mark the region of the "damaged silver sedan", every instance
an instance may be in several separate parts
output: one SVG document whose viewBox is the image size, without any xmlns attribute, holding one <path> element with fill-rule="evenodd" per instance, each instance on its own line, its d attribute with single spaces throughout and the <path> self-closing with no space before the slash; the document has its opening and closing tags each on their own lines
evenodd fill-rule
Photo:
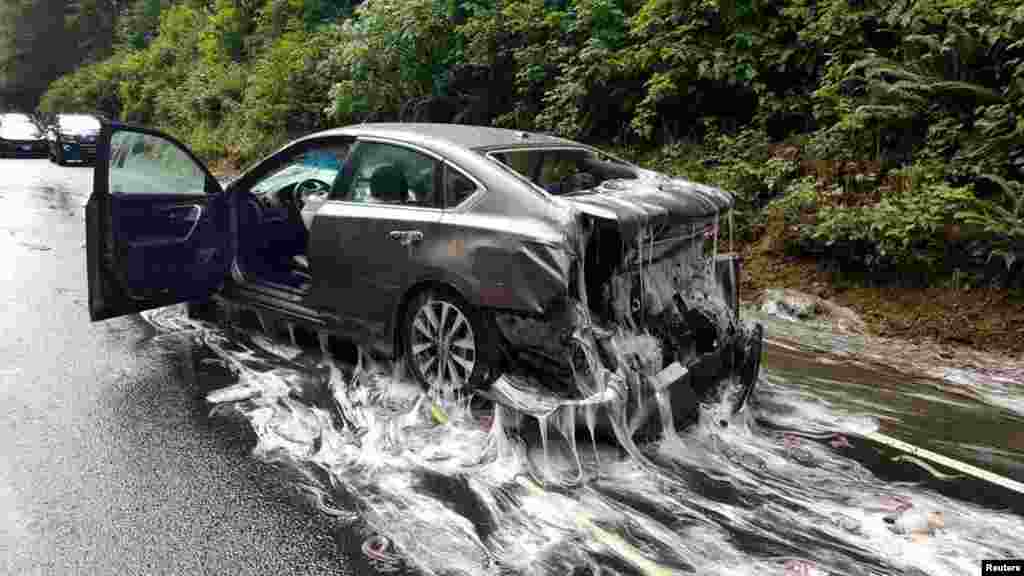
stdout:
<svg viewBox="0 0 1024 576">
<path fill-rule="evenodd" d="M 730 252 L 732 196 L 720 190 L 648 171 L 586 145 L 546 135 L 463 124 L 362 124 L 317 133 L 292 142 L 231 181 L 221 184 L 183 144 L 155 130 L 105 123 L 99 141 L 93 193 L 87 207 L 90 312 L 93 322 L 183 301 L 200 313 L 259 311 L 260 317 L 333 335 L 403 361 L 410 375 L 433 393 L 448 394 L 461 389 L 526 412 L 539 413 L 565 405 L 610 406 L 617 425 L 635 435 L 653 422 L 692 420 L 700 401 L 730 388 L 730 407 L 740 410 L 759 376 L 762 329 L 739 318 L 739 259 Z M 658 406 L 671 406 L 671 414 L 651 419 Z"/>
</svg>

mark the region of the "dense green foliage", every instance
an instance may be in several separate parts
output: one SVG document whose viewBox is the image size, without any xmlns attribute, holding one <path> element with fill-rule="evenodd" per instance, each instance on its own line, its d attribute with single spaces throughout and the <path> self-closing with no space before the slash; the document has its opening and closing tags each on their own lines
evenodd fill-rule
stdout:
<svg viewBox="0 0 1024 576">
<path fill-rule="evenodd" d="M 722 186 L 738 194 L 742 232 L 748 240 L 767 236 L 778 249 L 828 254 L 867 270 L 901 269 L 927 277 L 957 269 L 1015 276 L 1024 261 L 1024 6 L 1017 0 L 415 0 L 369 0 L 355 8 L 345 0 L 139 0 L 119 8 L 112 38 L 113 57 L 86 65 L 50 84 L 39 110 L 97 109 L 126 119 L 163 127 L 183 137 L 204 155 L 248 162 L 297 133 L 359 121 L 393 119 L 487 123 L 548 131 L 617 148 L 666 169 Z"/>
<path fill-rule="evenodd" d="M 0 3 L 0 104 L 30 110 L 50 80 L 73 69 L 82 59 L 81 54 L 109 51 L 109 46 L 103 46 L 103 38 L 110 36 L 110 29 L 93 35 L 104 25 L 98 11 L 97 0 L 82 0 L 73 4 L 62 0 L 24 0 L 17 2 Z"/>
</svg>

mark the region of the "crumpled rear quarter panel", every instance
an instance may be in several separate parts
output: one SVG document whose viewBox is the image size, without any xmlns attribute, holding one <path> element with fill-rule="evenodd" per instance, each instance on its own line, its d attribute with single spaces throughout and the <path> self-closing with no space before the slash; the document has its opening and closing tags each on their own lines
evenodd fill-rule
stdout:
<svg viewBox="0 0 1024 576">
<path fill-rule="evenodd" d="M 550 303 L 566 297 L 569 291 L 573 254 L 565 239 L 565 233 L 546 223 L 529 219 L 465 213 L 448 215 L 442 221 L 442 234 L 431 255 L 433 266 L 457 277 L 462 291 L 476 306 L 544 315 Z"/>
</svg>

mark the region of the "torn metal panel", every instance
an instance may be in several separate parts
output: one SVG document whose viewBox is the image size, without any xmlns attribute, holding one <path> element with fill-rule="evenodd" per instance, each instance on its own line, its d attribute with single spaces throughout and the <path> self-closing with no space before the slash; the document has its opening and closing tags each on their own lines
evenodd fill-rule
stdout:
<svg viewBox="0 0 1024 576">
<path fill-rule="evenodd" d="M 620 179 L 604 181 L 596 188 L 565 198 L 580 211 L 597 218 L 606 219 L 613 216 L 624 236 L 633 237 L 643 226 L 661 226 L 710 218 L 730 210 L 734 204 L 734 198 L 729 192 L 679 179 L 673 179 L 641 171 L 642 177 L 635 179 Z"/>
<path fill-rule="evenodd" d="M 682 423 L 693 418 L 699 397 L 716 394 L 721 383 L 739 369 L 745 384 L 743 402 L 756 375 L 747 356 L 755 348 L 750 341 L 761 336 L 738 322 L 738 259 L 731 255 L 717 256 L 718 202 L 725 205 L 732 199 L 712 194 L 696 202 L 665 200 L 671 193 L 645 193 L 643 202 L 615 196 L 586 204 L 595 210 L 582 212 L 565 242 L 572 247 L 576 265 L 565 282 L 573 305 L 547 317 L 499 314 L 497 325 L 519 360 L 511 369 L 513 380 L 503 381 L 504 390 L 495 393 L 498 398 L 518 406 L 527 401 L 512 389 L 540 381 L 533 391 L 544 396 L 543 387 L 552 390 L 545 402 L 532 401 L 531 412 L 553 413 L 554 407 L 585 400 L 604 406 L 616 437 L 640 433 L 652 418 Z"/>
</svg>

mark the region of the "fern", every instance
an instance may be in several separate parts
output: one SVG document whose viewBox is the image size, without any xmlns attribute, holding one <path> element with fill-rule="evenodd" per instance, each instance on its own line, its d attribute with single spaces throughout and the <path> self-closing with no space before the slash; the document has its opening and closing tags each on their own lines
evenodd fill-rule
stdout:
<svg viewBox="0 0 1024 576">
<path fill-rule="evenodd" d="M 855 108 L 855 114 L 861 117 L 884 120 L 891 119 L 904 119 L 914 114 L 909 109 L 903 106 L 895 105 L 863 105 Z"/>
<path fill-rule="evenodd" d="M 934 52 L 940 52 L 942 48 L 942 42 L 934 35 L 911 34 L 904 37 L 903 42 L 907 44 L 920 44 Z"/>
<path fill-rule="evenodd" d="M 940 97 L 944 96 L 960 100 L 960 99 L 969 100 L 982 104 L 996 104 L 1002 102 L 1003 98 L 991 90 L 982 86 L 965 82 L 953 81 L 940 81 L 930 84 L 930 91 L 936 96 Z"/>
</svg>

